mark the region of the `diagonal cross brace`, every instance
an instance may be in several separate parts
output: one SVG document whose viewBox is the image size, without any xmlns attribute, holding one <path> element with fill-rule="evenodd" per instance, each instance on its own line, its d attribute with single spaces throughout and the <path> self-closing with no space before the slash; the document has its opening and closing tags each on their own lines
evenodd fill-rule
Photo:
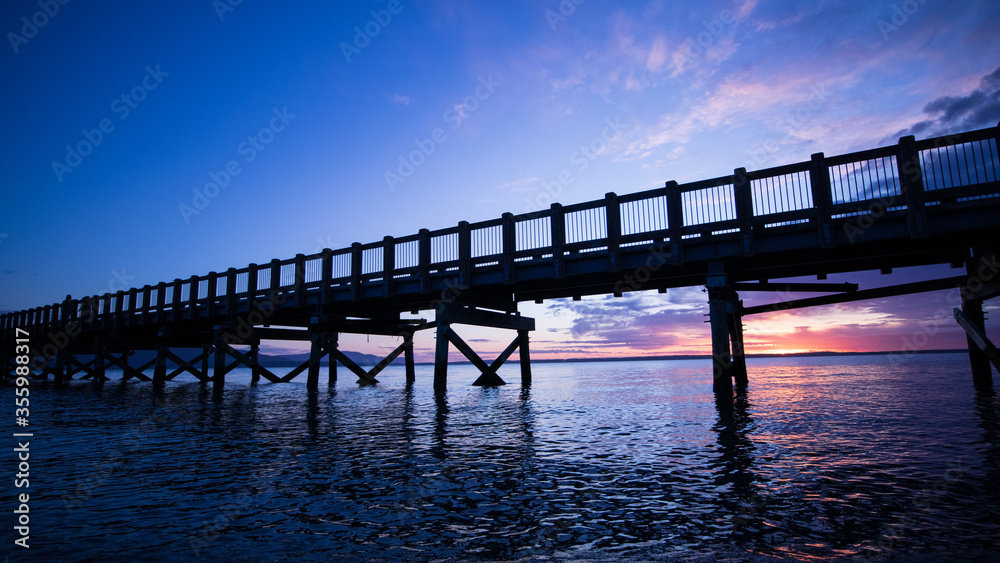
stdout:
<svg viewBox="0 0 1000 563">
<path fill-rule="evenodd" d="M 124 352 L 117 357 L 112 353 L 106 353 L 106 359 L 109 364 L 120 367 L 123 371 L 123 380 L 127 380 L 133 377 L 143 381 L 153 381 L 150 377 L 142 373 L 142 368 L 134 368 L 128 364 L 128 359 L 132 352 Z M 143 366 L 147 368 L 155 362 L 155 359 Z"/>
<path fill-rule="evenodd" d="M 331 361 L 335 359 L 345 366 L 356 375 L 365 383 L 377 383 L 377 380 L 365 370 L 359 366 L 338 349 L 336 348 L 330 351 Z"/>
<path fill-rule="evenodd" d="M 953 312 L 956 320 L 968 335 L 970 340 L 976 344 L 986 355 L 999 372 L 1000 370 L 1000 353 L 996 347 L 982 330 L 974 324 L 972 320 L 959 308 L 954 308 Z"/>
<path fill-rule="evenodd" d="M 253 369 L 257 369 L 265 379 L 273 383 L 278 383 L 283 380 L 259 364 L 255 366 L 253 361 L 245 355 L 235 349 L 230 345 L 224 341 L 220 343 L 223 351 L 238 361 L 234 362 L 225 368 L 227 373 L 236 367 L 237 362 L 242 364 Z"/>
<path fill-rule="evenodd" d="M 505 385 L 506 383 L 497 373 L 497 369 L 501 366 L 518 347 L 520 341 L 517 337 L 491 365 L 487 365 L 469 345 L 450 327 L 447 329 L 447 338 L 468 360 L 480 370 L 482 374 L 472 385 L 489 386 Z"/>
<path fill-rule="evenodd" d="M 184 360 L 172 352 L 168 348 L 164 352 L 165 356 L 179 366 L 175 370 L 168 374 L 165 379 L 169 381 L 173 379 L 182 372 L 186 371 L 192 374 L 201 381 L 210 381 L 210 378 L 203 375 L 198 369 L 194 367 L 194 364 L 208 357 L 210 351 L 204 351 L 195 358 L 189 362 Z M 233 368 L 228 368 L 227 372 L 231 370 Z"/>
</svg>

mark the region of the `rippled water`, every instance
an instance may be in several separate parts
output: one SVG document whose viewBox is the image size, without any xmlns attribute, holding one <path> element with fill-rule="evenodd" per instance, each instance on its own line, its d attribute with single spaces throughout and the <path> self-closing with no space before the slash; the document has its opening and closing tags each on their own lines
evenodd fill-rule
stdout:
<svg viewBox="0 0 1000 563">
<path fill-rule="evenodd" d="M 899 366 L 880 356 L 749 360 L 750 386 L 731 403 L 713 396 L 707 361 L 534 364 L 534 386 L 521 390 L 515 365 L 504 375 L 515 384 L 492 389 L 470 387 L 476 375 L 470 365 L 451 366 L 449 394 L 437 398 L 431 390 L 432 367 L 418 366 L 416 385 L 406 388 L 401 367 L 389 367 L 376 387 L 359 387 L 343 376 L 335 389 L 310 395 L 301 383 L 249 386 L 249 373 L 238 371 L 220 396 L 196 382 L 173 382 L 157 393 L 149 383 L 109 381 L 101 387 L 77 380 L 64 389 L 34 384 L 31 397 L 31 554 L 12 545 L 14 533 L 4 524 L 4 548 L 13 561 L 159 561 L 163 560 L 270 561 L 595 558 L 599 559 L 762 560 L 771 559 L 991 557 L 1000 529 L 1000 403 L 993 393 L 975 393 L 964 354 L 916 356 Z M 14 454 L 9 454 L 1 502 L 13 511 Z M 13 408 L 13 389 L 5 386 L 2 399 Z"/>
</svg>

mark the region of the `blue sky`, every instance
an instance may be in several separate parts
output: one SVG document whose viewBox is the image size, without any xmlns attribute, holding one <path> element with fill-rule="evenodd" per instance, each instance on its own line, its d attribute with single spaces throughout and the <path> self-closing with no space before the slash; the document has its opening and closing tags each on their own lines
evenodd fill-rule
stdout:
<svg viewBox="0 0 1000 563">
<path fill-rule="evenodd" d="M 895 142 L 902 132 L 922 137 L 994 125 L 999 121 L 1000 4 L 988 1 L 951 3 L 938 0 L 774 2 L 752 0 L 691 2 L 508 1 L 504 2 L 326 2 L 194 1 L 123 3 L 6 1 L 0 11 L 6 43 L 0 50 L 0 88 L 7 132 L 0 141 L 3 219 L 0 223 L 0 310 L 14 310 L 94 294 L 364 242 L 544 207 L 554 200 L 569 203 L 728 173 L 739 166 L 756 169 Z M 555 355 L 602 349 L 614 354 L 704 352 L 703 295 L 694 287 L 665 298 L 636 294 L 612 307 L 630 306 L 629 314 L 614 316 L 601 298 L 522 307 L 539 319 L 538 349 Z M 766 343 L 804 328 L 865 349 L 891 346 L 913 331 L 911 322 L 947 308 L 944 295 L 931 294 L 916 312 L 906 298 L 778 315 L 747 326 L 760 336 L 758 349 L 807 349 L 805 335 L 776 347 Z M 928 347 L 964 346 L 962 336 L 948 324 Z M 472 331 L 486 349 L 503 349 L 507 335 Z M 355 347 L 370 351 L 392 345 L 358 340 Z M 203 191 L 213 178 L 227 185 L 216 193 Z"/>
</svg>

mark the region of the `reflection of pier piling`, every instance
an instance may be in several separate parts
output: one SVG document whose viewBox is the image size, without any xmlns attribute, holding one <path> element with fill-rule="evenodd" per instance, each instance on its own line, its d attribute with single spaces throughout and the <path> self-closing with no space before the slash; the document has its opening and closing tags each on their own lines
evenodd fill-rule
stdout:
<svg viewBox="0 0 1000 563">
<path fill-rule="evenodd" d="M 496 369 L 520 349 L 522 385 L 531 382 L 527 332 L 534 329 L 534 320 L 518 316 L 517 303 L 589 295 L 622 295 L 627 292 L 706 285 L 716 389 L 747 382 L 742 323 L 751 314 L 962 287 L 963 306 L 956 316 L 968 335 L 976 385 L 986 385 L 992 378 L 990 363 L 998 366 L 996 348 L 986 339 L 982 302 L 998 295 L 994 255 L 1000 246 L 1000 165 L 997 127 L 932 139 L 901 138 L 895 145 L 830 157 L 818 152 L 808 161 L 753 171 L 737 168 L 729 175 L 624 195 L 609 193 L 597 200 L 496 218 L 362 244 L 182 279 L 0 315 L 0 365 L 7 376 L 16 373 L 16 337 L 27 337 L 35 376 L 64 380 L 76 374 L 102 382 L 110 365 L 122 368 L 125 378 L 163 383 L 184 372 L 221 387 L 228 372 L 240 365 L 250 368 L 253 381 L 286 382 L 305 372 L 308 389 L 318 389 L 322 359 L 329 361 L 328 386 L 336 381 L 338 363 L 369 385 L 397 356 L 404 355 L 407 382 L 414 381 L 413 336 L 418 331 L 436 327 L 435 389 L 445 388 L 448 351 L 452 344 L 481 371 L 480 385 L 502 384 Z M 964 275 L 860 290 L 849 284 L 776 283 L 767 281 L 833 274 L 943 264 L 967 267 Z M 403 341 L 372 369 L 360 368 L 337 347 L 340 333 L 394 335 Z M 453 328 L 460 323 L 517 330 L 517 335 L 494 362 L 487 364 Z M 259 363 L 262 340 L 308 342 L 310 357 L 281 377 Z M 832 294 L 744 308 L 739 294 L 780 289 Z M 153 364 L 131 365 L 132 351 L 155 350 Z M 402 313 L 436 312 L 435 321 L 404 320 Z M 197 348 L 202 354 L 188 361 L 172 349 Z"/>
</svg>

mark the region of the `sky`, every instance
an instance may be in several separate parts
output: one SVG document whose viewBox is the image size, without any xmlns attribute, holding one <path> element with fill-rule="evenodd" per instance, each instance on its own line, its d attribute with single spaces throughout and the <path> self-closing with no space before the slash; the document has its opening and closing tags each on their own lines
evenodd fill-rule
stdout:
<svg viewBox="0 0 1000 563">
<path fill-rule="evenodd" d="M 751 170 L 895 143 L 900 135 L 927 137 L 996 125 L 1000 118 L 1000 4 L 992 1 L 888 0 L 788 2 L 757 0 L 602 2 L 597 0 L 448 2 L 438 1 L 275 2 L 224 0 L 113 3 L 58 0 L 8 1 L 0 9 L 6 44 L 0 47 L 0 96 L 6 133 L 0 137 L 0 311 L 10 311 L 216 271 L 437 228 L 603 197 L 609 190 L 620 194 L 729 174 L 737 166 Z M 543 358 L 709 353 L 706 295 L 697 287 L 670 291 L 521 304 L 520 311 L 538 320 L 531 353 Z M 745 320 L 749 352 L 860 351 L 961 348 L 966 341 L 951 317 L 955 291 L 752 316 Z M 871 287 L 959 273 L 943 266 L 830 277 Z M 486 355 L 502 350 L 512 336 L 498 330 L 461 328 L 459 332 Z M 389 337 L 342 337 L 341 347 L 376 354 L 396 346 Z M 417 337 L 417 360 L 432 359 L 433 335 L 426 331 Z M 775 295 L 745 295 L 747 305 L 774 302 Z"/>
</svg>

